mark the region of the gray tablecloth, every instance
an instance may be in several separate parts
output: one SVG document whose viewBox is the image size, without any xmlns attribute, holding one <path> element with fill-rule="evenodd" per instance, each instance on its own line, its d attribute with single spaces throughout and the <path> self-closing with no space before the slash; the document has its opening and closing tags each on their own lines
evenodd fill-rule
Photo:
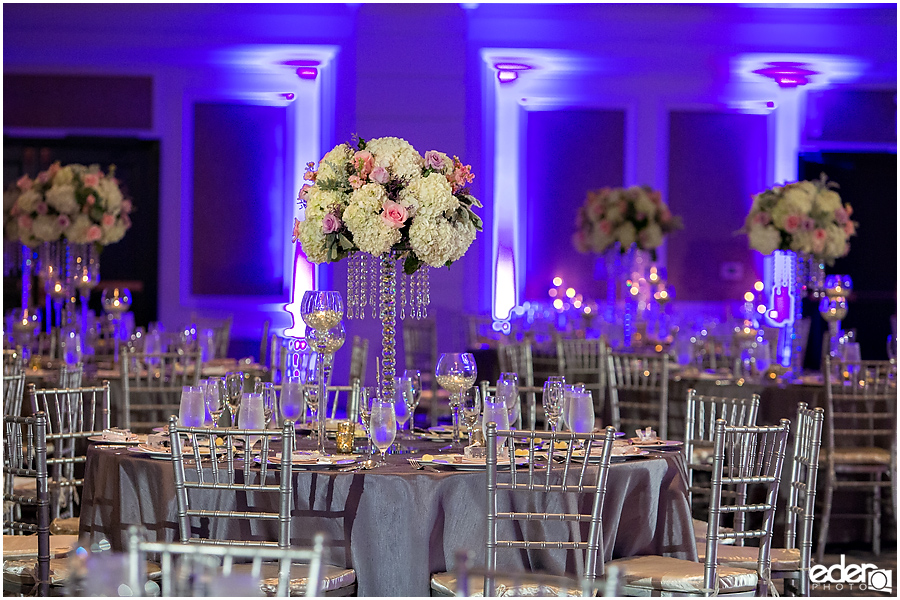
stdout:
<svg viewBox="0 0 900 600">
<path fill-rule="evenodd" d="M 461 548 L 469 549 L 477 562 L 484 557 L 486 497 L 484 472 L 432 472 L 412 470 L 403 456 L 388 456 L 390 466 L 356 473 L 295 471 L 292 543 L 305 544 L 320 529 L 331 537 L 328 562 L 356 569 L 359 596 L 428 596 L 430 574 L 452 569 L 454 553 Z M 681 453 L 668 454 L 618 463 L 611 466 L 603 515 L 605 559 L 645 554 L 660 554 L 696 560 L 689 508 L 686 497 L 685 468 Z M 80 528 L 93 542 L 108 538 L 114 550 L 123 550 L 125 530 L 132 524 L 142 525 L 159 540 L 177 539 L 173 470 L 168 460 L 142 456 L 122 448 L 92 448 L 88 454 Z M 547 552 L 528 556 L 529 567 L 556 572 L 574 571 L 561 555 Z M 275 539 L 269 523 L 258 523 L 241 535 Z M 500 564 L 522 565 L 517 552 L 509 552 Z M 221 498 L 209 497 L 210 505 L 221 506 L 226 502 Z M 440 444 L 421 445 L 419 451 L 434 451 Z M 193 524 L 200 533 L 209 525 L 198 521 Z"/>
</svg>

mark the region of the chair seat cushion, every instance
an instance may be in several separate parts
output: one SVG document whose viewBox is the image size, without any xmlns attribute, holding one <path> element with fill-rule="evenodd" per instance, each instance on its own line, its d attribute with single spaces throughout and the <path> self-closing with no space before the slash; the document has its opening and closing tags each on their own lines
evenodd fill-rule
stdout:
<svg viewBox="0 0 900 600">
<path fill-rule="evenodd" d="M 38 540 L 37 535 L 3 535 L 3 555 L 4 559 L 9 558 L 26 559 L 24 558 L 37 558 L 38 554 Z M 50 535 L 50 553 L 51 557 L 61 557 L 66 555 L 78 542 L 78 535 Z"/>
<path fill-rule="evenodd" d="M 518 579 L 515 574 L 495 577 L 496 596 L 500 597 L 517 596 L 582 596 L 578 582 L 563 576 L 541 575 L 541 583 L 527 581 L 529 573 L 523 573 Z M 444 572 L 431 575 L 431 588 L 436 596 L 456 596 L 459 588 L 456 573 Z M 469 597 L 483 597 L 484 587 L 484 577 L 477 575 L 470 575 L 468 585 L 468 591 Z"/>
<path fill-rule="evenodd" d="M 50 531 L 51 535 L 79 535 L 79 517 L 71 517 L 69 518 L 57 518 L 52 521 L 50 525 Z"/>
<path fill-rule="evenodd" d="M 354 570 L 350 568 L 345 568 L 327 564 L 322 564 L 324 577 L 322 592 L 335 591 L 353 585 L 356 581 L 356 575 Z M 275 594 L 278 583 L 278 563 L 263 563 L 260 588 L 267 595 Z M 290 595 L 303 595 L 307 584 L 307 576 L 300 576 L 304 567 L 294 566 L 290 583 Z M 252 563 L 235 565 L 233 572 L 238 573 L 251 573 Z"/>
<path fill-rule="evenodd" d="M 755 570 L 757 566 L 759 548 L 755 547 L 726 545 L 720 544 L 717 551 L 717 556 L 719 564 L 726 564 L 732 567 Z M 773 548 L 770 553 L 772 571 L 796 571 L 800 569 L 801 559 L 799 549 Z M 705 560 L 706 552 L 705 544 L 697 544 L 698 559 L 701 563 Z"/>
<path fill-rule="evenodd" d="M 627 594 L 629 587 L 643 590 L 695 594 L 703 593 L 704 567 L 703 563 L 661 556 L 640 556 L 616 559 L 606 563 L 606 569 L 613 565 L 618 567 L 622 583 Z M 720 566 L 718 570 L 718 589 L 720 593 L 728 593 L 755 590 L 758 582 L 757 571 L 726 566 Z"/>
<path fill-rule="evenodd" d="M 833 453 L 823 449 L 824 460 L 828 462 L 833 454 L 834 464 L 881 464 L 890 465 L 892 460 L 890 452 L 884 448 L 874 447 L 861 447 L 857 448 L 836 448 Z"/>
<path fill-rule="evenodd" d="M 709 522 L 697 519 L 692 519 L 692 523 L 693 527 L 695 540 L 698 545 L 705 542 L 708 530 L 708 523 Z M 731 528 L 719 526 L 719 532 L 726 533 L 733 533 L 734 530 Z M 720 542 L 720 544 L 733 544 L 735 541 L 730 539 Z"/>
</svg>

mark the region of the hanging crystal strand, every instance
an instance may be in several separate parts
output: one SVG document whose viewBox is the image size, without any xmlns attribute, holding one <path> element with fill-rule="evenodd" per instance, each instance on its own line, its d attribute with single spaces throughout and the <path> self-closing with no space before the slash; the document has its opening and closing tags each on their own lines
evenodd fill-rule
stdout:
<svg viewBox="0 0 900 600">
<path fill-rule="evenodd" d="M 421 281 L 422 309 L 421 314 L 423 319 L 427 317 L 428 306 L 430 303 L 430 267 L 426 265 L 422 267 Z"/>
<path fill-rule="evenodd" d="M 353 320 L 355 317 L 356 304 L 355 300 L 356 294 L 356 277 L 355 258 L 352 254 L 348 259 L 347 270 L 347 284 L 346 307 L 346 315 L 348 319 Z"/>
<path fill-rule="evenodd" d="M 367 267 L 367 271 L 369 280 L 369 303 L 371 307 L 371 315 L 373 319 L 379 318 L 378 308 L 379 304 L 377 297 L 379 292 L 378 287 L 378 279 L 377 275 L 379 262 L 379 257 L 370 256 Z"/>
<path fill-rule="evenodd" d="M 400 302 L 400 320 L 402 321 L 406 319 L 407 294 L 406 290 L 409 283 L 409 276 L 401 269 L 399 276 L 400 288 L 399 292 Z"/>
<path fill-rule="evenodd" d="M 396 325 L 396 275 L 395 262 L 388 252 L 380 257 L 380 295 L 381 305 L 380 316 L 382 323 L 382 356 L 381 367 L 382 371 L 381 386 L 381 400 L 386 401 L 393 401 L 394 397 L 395 373 L 395 360 L 396 352 L 395 347 Z"/>
<path fill-rule="evenodd" d="M 368 302 L 368 281 L 366 271 L 367 259 L 367 255 L 360 252 L 356 254 L 357 262 L 357 269 L 356 273 L 357 281 L 357 318 L 362 320 L 365 316 L 365 308 Z"/>
<path fill-rule="evenodd" d="M 415 274 L 415 297 L 414 295 L 415 312 L 414 316 L 416 320 L 420 320 L 423 318 L 422 311 L 422 273 L 425 267 L 423 265 Z"/>
</svg>

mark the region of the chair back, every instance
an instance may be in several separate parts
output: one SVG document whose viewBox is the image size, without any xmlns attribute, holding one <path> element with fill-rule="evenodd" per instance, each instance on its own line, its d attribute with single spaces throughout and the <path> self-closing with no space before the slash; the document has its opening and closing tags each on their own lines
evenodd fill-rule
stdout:
<svg viewBox="0 0 900 600">
<path fill-rule="evenodd" d="M 369 339 L 354 334 L 352 341 L 351 357 L 349 375 L 350 379 L 358 379 L 361 386 L 365 385 L 366 372 L 368 364 L 369 343 Z"/>
<path fill-rule="evenodd" d="M 47 459 L 51 505 L 51 519 L 77 517 L 75 506 L 79 503 L 79 489 L 83 488 L 82 466 L 86 461 L 89 437 L 102 435 L 104 429 L 109 429 L 110 385 L 108 381 L 103 381 L 101 386 L 39 389 L 33 384 L 28 384 L 28 395 L 32 413 L 43 412 L 46 416 L 46 437 L 49 449 Z"/>
<path fill-rule="evenodd" d="M 59 388 L 76 388 L 81 387 L 83 377 L 84 363 L 80 362 L 72 365 L 68 364 L 63 364 L 60 368 L 60 374 L 58 384 Z"/>
<path fill-rule="evenodd" d="M 200 351 L 188 352 L 143 353 L 129 349 L 122 352 L 119 360 L 124 396 L 124 420 L 123 427 L 136 431 L 146 432 L 156 427 L 165 425 L 172 414 L 177 414 L 179 410 L 182 386 L 199 386 L 201 366 Z"/>
<path fill-rule="evenodd" d="M 595 407 L 595 414 L 604 415 L 607 383 L 606 350 L 606 344 L 601 338 L 596 339 L 561 339 L 557 341 L 557 355 L 559 363 L 559 371 L 565 378 L 567 383 L 583 383 L 587 389 L 592 391 Z"/>
<path fill-rule="evenodd" d="M 489 423 L 486 428 L 487 472 L 487 527 L 485 596 L 494 596 L 496 579 L 491 573 L 497 570 L 497 550 L 501 548 L 530 550 L 563 549 L 576 552 L 575 561 L 579 576 L 591 581 L 603 574 L 602 508 L 604 503 L 610 458 L 616 430 L 608 426 L 604 433 L 582 434 L 557 432 L 497 430 L 495 423 Z M 528 443 L 528 465 L 518 468 L 515 457 L 515 442 L 523 439 Z M 548 467 L 535 469 L 535 453 L 543 444 L 548 446 Z M 510 461 L 500 469 L 498 440 L 504 436 Z M 574 449 L 577 441 L 584 445 L 580 454 Z M 560 442 L 565 442 L 566 450 L 555 449 Z M 543 525 L 544 531 L 538 532 L 539 525 Z"/>
<path fill-rule="evenodd" d="M 718 544 L 726 540 L 739 540 L 758 539 L 757 571 L 761 588 L 760 595 L 767 595 L 767 583 L 771 578 L 771 542 L 778 491 L 790 421 L 783 418 L 778 426 L 728 426 L 726 420 L 718 419 L 715 424 L 714 437 L 714 451 L 704 573 L 704 587 L 711 591 L 717 590 Z M 722 515 L 731 513 L 761 514 L 761 525 L 755 529 L 725 530 L 720 527 Z M 721 493 L 724 486 L 748 488 L 748 493 L 728 499 Z M 748 497 L 754 498 L 752 503 L 746 502 Z"/>
<path fill-rule="evenodd" d="M 250 576 L 258 582 L 263 576 L 263 563 L 277 562 L 278 569 L 275 581 L 265 581 L 262 586 L 267 595 L 286 597 L 291 595 L 291 568 L 293 563 L 303 562 L 306 574 L 305 597 L 315 597 L 321 594 L 323 586 L 323 567 L 324 535 L 318 532 L 313 538 L 311 547 L 265 548 L 255 547 L 202 545 L 177 542 L 147 542 L 136 526 L 130 526 L 127 537 L 129 586 L 137 595 L 143 595 L 146 574 L 142 572 L 149 556 L 159 557 L 162 597 L 180 596 L 185 597 L 235 595 L 227 593 L 228 580 L 237 564 L 251 563 Z"/>
<path fill-rule="evenodd" d="M 21 415 L 21 410 L 25 389 L 25 372 L 20 372 L 16 374 L 3 374 L 3 391 L 4 415 L 18 416 Z"/>
<path fill-rule="evenodd" d="M 537 422 L 536 395 L 542 389 L 535 386 L 535 379 L 532 343 L 527 340 L 517 343 L 500 346 L 500 355 L 505 358 L 499 361 L 501 365 L 501 371 L 518 373 L 520 394 L 525 394 L 525 404 L 521 419 L 522 425 L 534 431 Z"/>
<path fill-rule="evenodd" d="M 826 451 L 829 456 L 841 448 L 870 448 L 879 447 L 892 450 L 892 455 L 896 455 L 897 426 L 896 419 L 897 398 L 896 361 L 878 360 L 847 362 L 834 360 L 826 355 L 823 371 L 826 391 L 825 438 Z"/>
<path fill-rule="evenodd" d="M 231 314 L 223 318 L 217 318 L 201 317 L 195 313 L 191 313 L 191 324 L 195 327 L 198 337 L 203 329 L 208 329 L 213 331 L 213 349 L 214 355 L 208 358 L 224 358 L 228 356 L 228 351 L 230 340 L 230 336 L 233 320 L 233 315 Z"/>
<path fill-rule="evenodd" d="M 428 411 L 430 425 L 436 425 L 441 407 L 439 392 L 435 377 L 435 369 L 438 361 L 436 323 L 432 317 L 419 320 L 412 319 L 402 320 L 403 349 L 405 370 L 420 370 L 422 391 L 420 397 L 421 406 Z"/>
<path fill-rule="evenodd" d="M 709 498 L 710 487 L 695 485 L 694 477 L 695 472 L 711 472 L 715 437 L 715 425 L 717 420 L 722 419 L 730 426 L 755 426 L 760 400 L 759 394 L 752 394 L 750 398 L 717 397 L 698 394 L 695 389 L 688 389 L 685 415 L 684 452 L 688 476 L 689 502 L 693 507 L 694 493 L 701 494 Z M 735 517 L 740 521 L 740 514 Z"/>
<path fill-rule="evenodd" d="M 785 548 L 799 548 L 801 555 L 801 569 L 807 570 L 811 567 L 812 557 L 812 540 L 819 456 L 824 419 L 824 410 L 820 407 L 811 410 L 806 403 L 801 402 L 798 406 L 797 417 L 795 423 L 792 470 L 787 504 L 785 528 Z"/>
<path fill-rule="evenodd" d="M 193 428 L 179 426 L 177 416 L 172 415 L 168 425 L 176 495 L 176 506 L 180 541 L 186 543 L 286 548 L 290 546 L 291 491 L 292 487 L 291 468 L 295 434 L 293 421 L 286 420 L 282 428 L 257 430 Z M 216 502 L 217 506 L 233 508 L 209 510 L 209 493 L 234 496 L 234 502 Z M 274 464 L 270 450 L 275 451 L 272 442 L 281 437 L 281 455 Z M 258 524 L 254 521 L 270 521 L 275 523 L 274 531 Z M 211 448 L 216 448 L 216 460 L 210 460 Z M 224 444 L 216 445 L 216 437 L 223 438 Z M 237 461 L 242 461 L 242 468 L 236 469 Z M 250 534 L 251 522 L 254 532 Z"/>
<path fill-rule="evenodd" d="M 22 352 L 18 349 L 10 348 L 3 348 L 3 376 L 11 376 L 20 374 L 24 372 L 25 362 Z"/>
<path fill-rule="evenodd" d="M 621 352 L 609 351 L 607 355 L 607 374 L 610 391 L 610 404 L 612 416 L 612 425 L 619 431 L 629 432 L 636 428 L 643 428 L 651 424 L 661 439 L 668 439 L 668 399 L 669 365 L 668 357 L 664 355 L 639 355 Z"/>
</svg>

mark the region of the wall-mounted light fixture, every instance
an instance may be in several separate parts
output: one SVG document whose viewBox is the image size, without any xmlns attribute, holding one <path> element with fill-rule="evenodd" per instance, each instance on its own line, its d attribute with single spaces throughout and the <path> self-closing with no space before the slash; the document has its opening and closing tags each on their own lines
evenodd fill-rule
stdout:
<svg viewBox="0 0 900 600">
<path fill-rule="evenodd" d="M 494 64 L 494 67 L 497 71 L 498 80 L 502 83 L 509 83 L 516 80 L 520 71 L 529 70 L 533 68 L 526 64 L 511 62 L 499 62 Z"/>
<path fill-rule="evenodd" d="M 806 68 L 806 63 L 796 62 L 770 62 L 763 68 L 752 71 L 755 73 L 774 79 L 779 86 L 783 88 L 791 88 L 804 85 L 810 83 L 810 77 L 821 74 L 819 72 Z"/>
</svg>

